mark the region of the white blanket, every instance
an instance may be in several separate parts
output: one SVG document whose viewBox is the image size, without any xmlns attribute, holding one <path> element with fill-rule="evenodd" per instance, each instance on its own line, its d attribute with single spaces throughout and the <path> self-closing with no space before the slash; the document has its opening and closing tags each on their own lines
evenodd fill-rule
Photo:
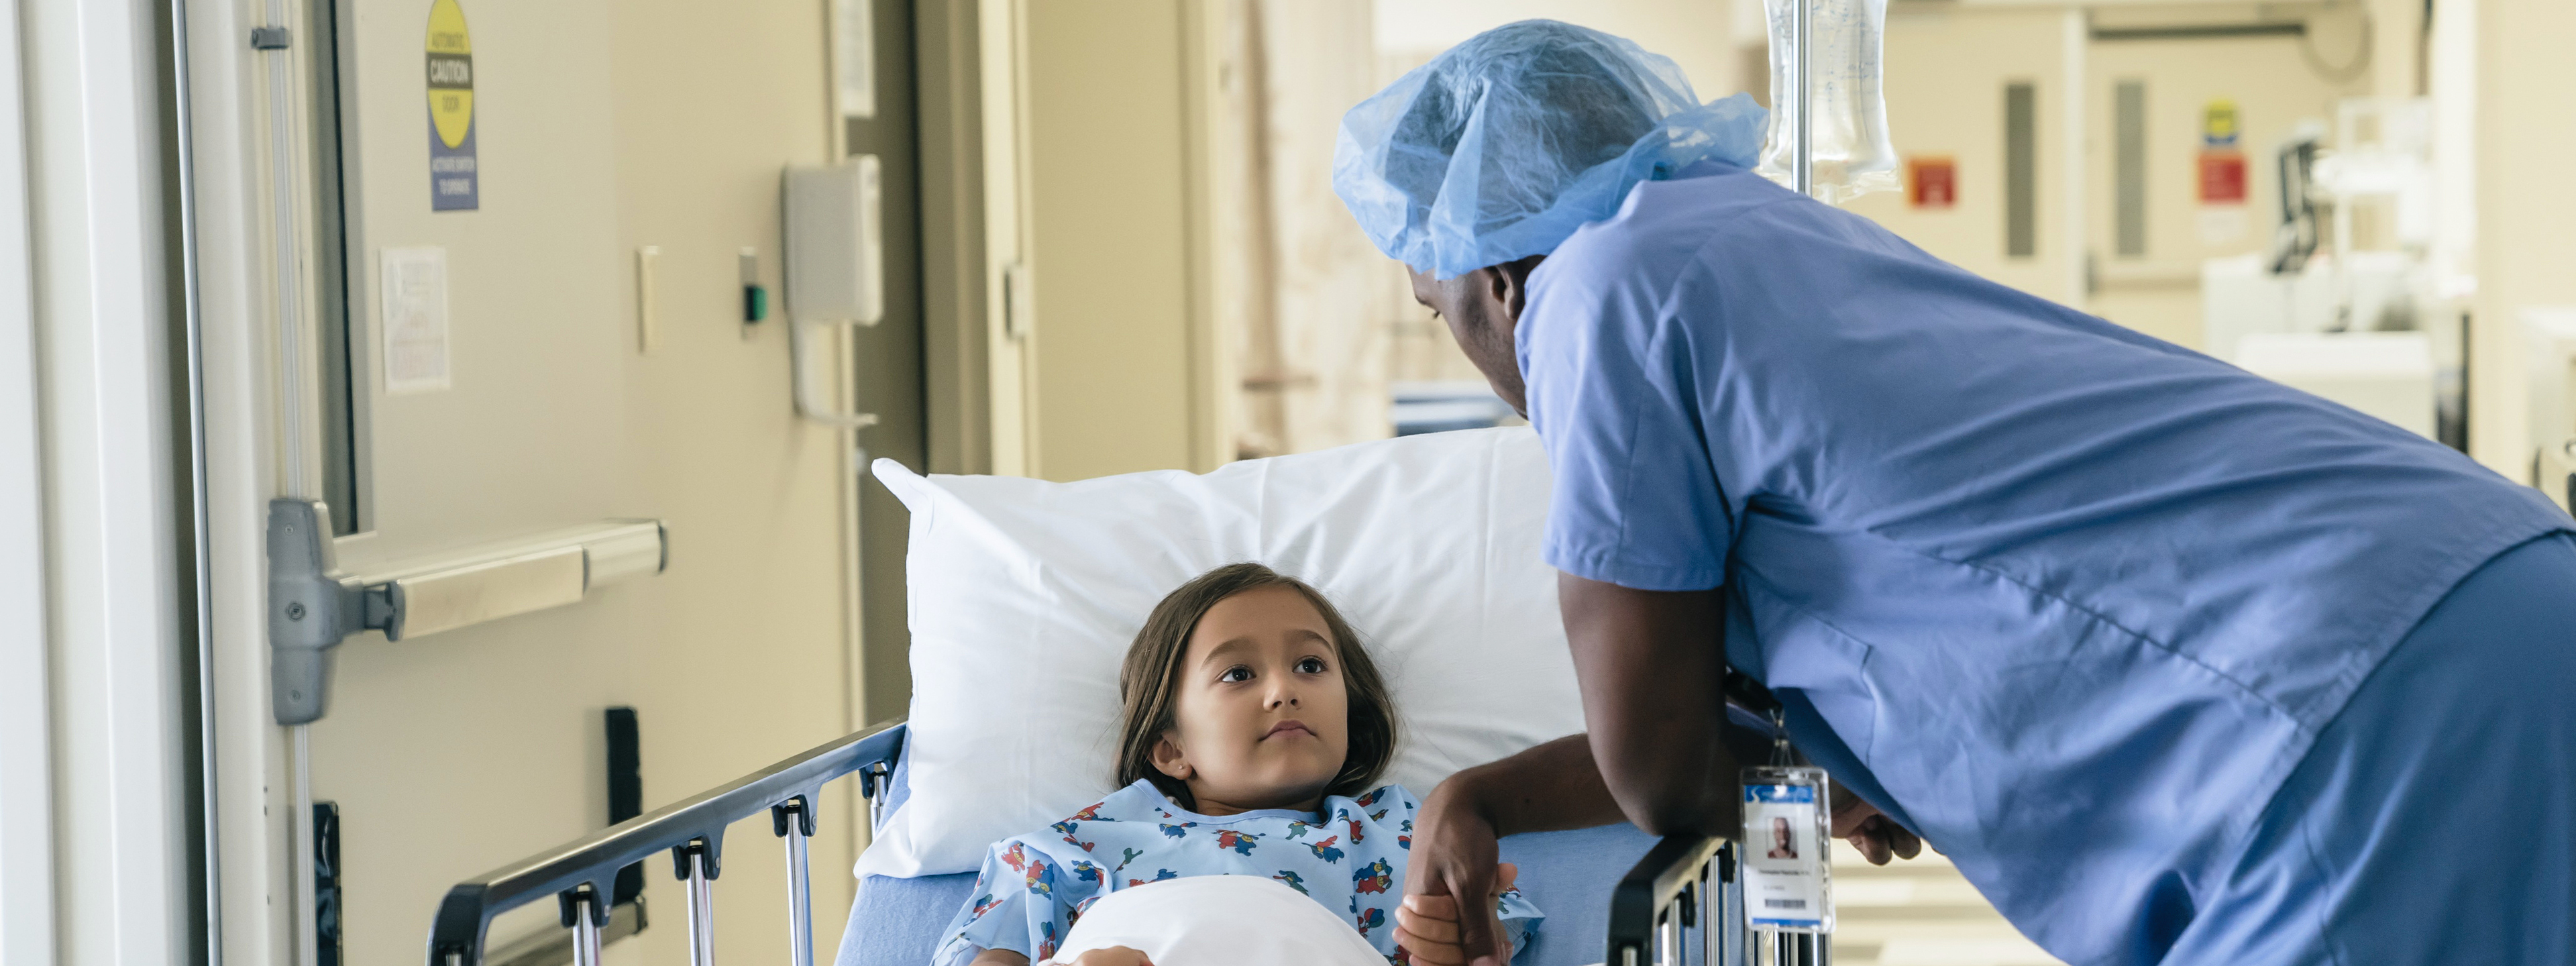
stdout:
<svg viewBox="0 0 2576 966">
<path fill-rule="evenodd" d="M 1272 879 L 1249 876 L 1219 875 L 1172 879 L 1118 890 L 1094 903 L 1073 927 L 1053 962 L 1070 963 L 1084 951 L 1122 946 L 1144 952 L 1156 966 L 1384 966 L 1387 960 L 1347 922 L 1312 899 Z"/>
</svg>

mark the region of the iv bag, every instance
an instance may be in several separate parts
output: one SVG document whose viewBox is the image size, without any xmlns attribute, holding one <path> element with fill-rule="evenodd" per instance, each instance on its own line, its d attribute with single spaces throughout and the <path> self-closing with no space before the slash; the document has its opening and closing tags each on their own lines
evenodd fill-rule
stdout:
<svg viewBox="0 0 2576 966">
<path fill-rule="evenodd" d="M 1812 137 L 1814 195 L 1834 205 L 1869 192 L 1898 190 L 1897 159 L 1888 131 L 1882 87 L 1882 43 L 1887 0 L 1766 0 L 1771 72 L 1771 113 L 1767 144 L 1757 172 L 1780 184 L 1793 185 L 1798 97 L 1792 59 L 1792 42 L 1798 3 L 1809 4 L 1810 108 L 1813 114 Z"/>
</svg>

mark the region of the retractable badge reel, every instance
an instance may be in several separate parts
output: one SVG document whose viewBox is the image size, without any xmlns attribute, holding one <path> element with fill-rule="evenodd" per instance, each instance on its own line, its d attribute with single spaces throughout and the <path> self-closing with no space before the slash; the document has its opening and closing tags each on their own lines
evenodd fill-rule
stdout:
<svg viewBox="0 0 2576 966">
<path fill-rule="evenodd" d="M 1778 735 L 1770 764 L 1743 768 L 1743 831 L 1741 847 L 1746 923 L 1752 929 L 1776 933 L 1827 934 L 1834 927 L 1828 855 L 1830 779 L 1821 767 L 1795 765 L 1779 711 L 1771 714 Z"/>
</svg>

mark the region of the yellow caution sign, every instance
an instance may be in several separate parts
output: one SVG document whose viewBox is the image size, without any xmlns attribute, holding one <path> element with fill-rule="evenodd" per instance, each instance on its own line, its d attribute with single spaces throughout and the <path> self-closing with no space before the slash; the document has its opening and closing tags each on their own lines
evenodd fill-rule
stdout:
<svg viewBox="0 0 2576 966">
<path fill-rule="evenodd" d="M 2240 127 L 2237 105 L 2232 99 L 2218 98 L 2210 101 L 2205 105 L 2202 131 L 2205 148 L 2233 147 L 2239 141 Z"/>
<path fill-rule="evenodd" d="M 474 77 L 470 37 L 463 12 L 456 0 L 434 0 L 428 20 L 426 39 L 426 73 L 431 132 L 430 157 L 433 210 L 476 210 L 479 206 L 479 172 L 474 134 Z"/>
</svg>

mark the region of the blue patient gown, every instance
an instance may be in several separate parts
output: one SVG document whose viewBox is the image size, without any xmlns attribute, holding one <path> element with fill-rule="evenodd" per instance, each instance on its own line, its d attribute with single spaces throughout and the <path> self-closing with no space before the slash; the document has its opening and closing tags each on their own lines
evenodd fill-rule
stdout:
<svg viewBox="0 0 2576 966">
<path fill-rule="evenodd" d="M 2051 953 L 2074 964 L 2155 964 L 2267 863 L 2291 860 L 2262 830 L 2379 808 L 2407 782 L 2478 780 L 2509 796 L 2511 763 L 2454 754 L 2422 769 L 2303 786 L 2297 815 L 2266 811 L 2364 684 L 2457 701 L 2422 678 L 2483 673 L 2476 662 L 2419 659 L 2393 684 L 2372 675 L 2455 584 L 2505 551 L 2571 525 L 2547 500 L 2436 444 L 2354 411 L 1946 265 L 1876 226 L 1724 165 L 1703 163 L 1673 180 L 1641 183 L 1612 218 L 1583 227 L 1534 271 L 1517 335 L 1530 412 L 1557 477 L 1544 553 L 1552 566 L 1584 578 L 1654 591 L 1725 589 L 1727 660 L 1780 695 L 1798 743 L 1855 791 L 1942 850 L 2008 918 Z M 2274 908 L 2297 910 L 2379 884 L 2360 859 L 2277 881 Z M 2568 880 L 2565 836 L 2555 853 L 2427 852 L 2454 865 L 2503 861 L 2496 873 Z M 2393 732 L 2342 729 L 2337 747 L 2388 760 L 2435 760 Z M 2241 957 L 2195 933 L 2190 962 L 2307 962 Z M 2569 787 L 2564 761 L 2538 769 L 2541 793 Z M 2279 921 L 2322 937 L 2325 918 L 2283 912 Z M 2566 825 L 2567 794 L 2529 814 Z M 2449 906 L 2360 903 L 2402 917 Z M 2570 729 L 2576 717 L 2534 713 L 2535 727 Z M 2513 828 L 2464 830 L 2510 841 Z"/>
<path fill-rule="evenodd" d="M 962 966 L 983 949 L 1009 949 L 1040 963 L 1053 955 L 1090 903 L 1118 889 L 1168 879 L 1206 875 L 1253 875 L 1276 879 L 1344 917 L 1368 942 L 1395 963 L 1395 910 L 1401 899 L 1417 803 L 1402 787 L 1390 785 L 1356 797 L 1327 796 L 1320 813 L 1265 809 L 1214 818 L 1186 810 L 1166 799 L 1150 782 L 1141 779 L 1040 833 L 1013 837 L 992 846 L 965 907 L 942 935 L 935 965 Z M 1517 949 L 1541 916 L 1516 890 L 1503 895 L 1498 908 Z"/>
</svg>

